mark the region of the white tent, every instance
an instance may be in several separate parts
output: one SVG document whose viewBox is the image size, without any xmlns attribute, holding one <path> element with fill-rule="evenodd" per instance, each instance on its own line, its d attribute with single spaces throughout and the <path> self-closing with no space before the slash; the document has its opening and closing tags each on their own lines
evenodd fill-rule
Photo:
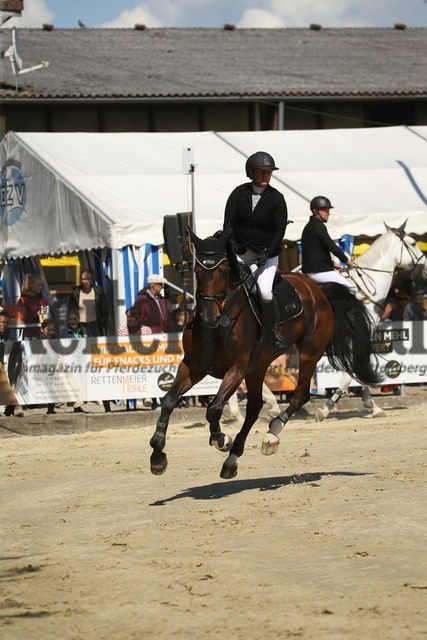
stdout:
<svg viewBox="0 0 427 640">
<path fill-rule="evenodd" d="M 169 133 L 7 133 L 0 146 L 1 186 L 1 217 L 0 256 L 9 258 L 73 252 L 84 249 L 136 247 L 162 244 L 163 215 L 194 210 L 197 234 L 203 237 L 211 234 L 221 227 L 225 202 L 232 188 L 245 181 L 244 163 L 247 156 L 258 150 L 265 150 L 272 154 L 281 170 L 275 172 L 272 185 L 281 190 L 287 200 L 290 219 L 295 222 L 288 227 L 286 238 L 297 241 L 309 215 L 308 203 L 314 195 L 327 195 L 335 206 L 328 225 L 331 236 L 337 238 L 345 234 L 374 236 L 384 232 L 384 222 L 391 226 L 399 226 L 408 218 L 407 231 L 420 235 L 427 232 L 427 127 L 401 127 L 302 131 Z M 183 171 L 183 148 L 192 148 L 194 156 L 194 204 L 192 196 L 192 178 Z"/>
</svg>

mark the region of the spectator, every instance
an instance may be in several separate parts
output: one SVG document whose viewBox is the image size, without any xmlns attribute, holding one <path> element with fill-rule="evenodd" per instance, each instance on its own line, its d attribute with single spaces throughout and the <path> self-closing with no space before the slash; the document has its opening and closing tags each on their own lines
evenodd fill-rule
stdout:
<svg viewBox="0 0 427 640">
<path fill-rule="evenodd" d="M 169 310 L 165 298 L 160 294 L 166 281 L 165 278 L 158 274 L 152 274 L 147 278 L 148 286 L 140 291 L 134 305 L 140 310 L 143 324 L 151 328 L 152 333 L 165 333 L 172 331 L 172 322 Z"/>
<path fill-rule="evenodd" d="M 427 320 L 427 312 L 424 307 L 424 291 L 422 287 L 414 287 L 411 293 L 411 298 L 409 302 L 405 308 L 403 315 L 403 319 L 412 321 Z"/>
<path fill-rule="evenodd" d="M 56 337 L 56 328 L 54 323 L 52 319 L 45 319 L 42 323 L 39 332 L 39 339 L 52 339 Z"/>
<path fill-rule="evenodd" d="M 174 309 L 171 315 L 172 321 L 172 330 L 178 332 L 182 332 L 186 324 L 186 315 L 184 310 L 178 307 L 178 308 Z"/>
<path fill-rule="evenodd" d="M 69 300 L 68 311 L 77 310 L 80 315 L 81 322 L 86 325 L 89 329 L 91 336 L 101 336 L 108 335 L 109 323 L 109 307 L 106 295 L 101 286 L 94 285 L 94 273 L 89 269 L 84 269 L 81 274 L 81 284 L 73 288 Z"/>
<path fill-rule="evenodd" d="M 31 324 L 35 327 L 26 327 L 23 331 L 23 338 L 32 338 L 38 336 L 38 331 L 39 317 L 42 307 L 49 308 L 49 301 L 42 293 L 43 279 L 41 275 L 32 273 L 34 274 L 26 274 L 23 279 L 21 290 L 21 295 L 16 304 L 21 307 L 25 324 Z"/>
<path fill-rule="evenodd" d="M 140 291 L 134 305 L 139 310 L 141 314 L 143 324 L 150 327 L 153 334 L 172 332 L 172 320 L 165 298 L 160 294 L 166 281 L 164 277 L 158 274 L 153 274 L 147 277 L 148 286 Z M 159 398 L 152 398 L 151 410 L 160 410 Z"/>
<path fill-rule="evenodd" d="M 125 313 L 126 317 L 126 324 L 119 326 L 116 330 L 116 335 L 120 336 L 141 335 L 152 334 L 151 328 L 142 324 L 141 314 L 139 309 L 134 306 L 127 309 Z M 132 404 L 136 410 L 136 399 L 132 400 L 127 400 L 127 409 Z"/>
<path fill-rule="evenodd" d="M 142 335 L 151 334 L 152 332 L 151 328 L 146 326 L 142 324 L 142 320 L 140 311 L 136 306 L 126 309 L 125 313 L 126 317 L 126 324 L 118 327 L 116 331 L 116 335 L 122 336 L 129 335 Z"/>
<path fill-rule="evenodd" d="M 10 340 L 10 315 L 6 310 L 1 310 L 0 313 L 0 369 L 5 377 L 6 375 L 4 368 L 4 353 L 5 343 Z M 4 415 L 9 416 L 23 417 L 24 413 L 22 407 L 18 404 L 6 404 Z M 14 395 L 12 390 L 10 387 L 10 393 Z"/>
<path fill-rule="evenodd" d="M 42 323 L 39 332 L 39 339 L 54 339 L 56 336 L 56 328 L 53 320 L 49 319 L 45 319 Z M 47 403 L 47 414 L 55 414 L 55 403 Z"/>
<path fill-rule="evenodd" d="M 86 325 L 81 322 L 80 313 L 76 310 L 69 310 L 67 314 L 67 326 L 59 332 L 59 338 L 70 338 L 93 337 L 89 329 Z"/>
<path fill-rule="evenodd" d="M 402 321 L 404 318 L 404 313 L 405 309 L 408 304 L 409 300 L 409 296 L 406 290 L 402 289 L 396 289 L 394 296 L 386 302 L 383 312 L 381 313 L 380 320 Z"/>
<path fill-rule="evenodd" d="M 184 311 L 186 315 L 187 319 L 191 313 L 191 310 L 193 306 L 193 303 L 191 298 L 190 298 L 182 293 L 177 295 L 176 302 L 178 306 L 178 308 Z"/>
<path fill-rule="evenodd" d="M 80 322 L 80 313 L 76 310 L 69 310 L 67 314 L 67 326 L 59 332 L 59 338 L 74 338 L 91 337 L 91 334 L 88 328 Z M 84 413 L 82 408 L 83 402 L 80 400 L 70 404 L 73 406 L 74 413 Z"/>
<path fill-rule="evenodd" d="M 93 337 L 88 327 L 80 321 L 80 315 L 78 311 L 74 310 L 69 310 L 67 314 L 67 326 L 59 332 L 59 338 L 82 338 Z M 83 412 L 82 407 L 83 402 L 78 401 L 73 404 L 74 412 Z M 102 400 L 105 412 L 111 412 L 110 402 L 109 400 Z"/>
</svg>

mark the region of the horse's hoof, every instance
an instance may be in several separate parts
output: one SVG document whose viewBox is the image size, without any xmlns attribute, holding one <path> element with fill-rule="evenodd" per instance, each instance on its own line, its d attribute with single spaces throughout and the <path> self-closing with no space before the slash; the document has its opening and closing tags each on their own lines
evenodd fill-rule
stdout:
<svg viewBox="0 0 427 640">
<path fill-rule="evenodd" d="M 374 418 L 381 417 L 385 417 L 386 415 L 385 411 L 379 407 L 377 406 L 375 406 L 372 411 L 372 417 Z"/>
<path fill-rule="evenodd" d="M 226 460 L 223 465 L 219 476 L 223 479 L 230 479 L 234 478 L 237 474 L 238 466 L 237 461 L 237 457 L 235 454 L 231 454 Z"/>
<path fill-rule="evenodd" d="M 316 421 L 320 422 L 327 418 L 329 414 L 329 409 L 326 407 L 322 408 L 324 409 L 318 408 L 315 409 L 315 415 Z"/>
<path fill-rule="evenodd" d="M 228 452 L 231 448 L 233 443 L 233 439 L 229 436 L 228 435 L 224 435 L 220 440 L 214 440 L 210 438 L 209 444 L 214 447 L 219 451 L 224 452 Z M 222 446 L 220 443 L 222 439 Z"/>
<path fill-rule="evenodd" d="M 153 451 L 150 458 L 150 467 L 152 474 L 157 475 L 162 475 L 166 470 L 168 462 L 166 454 L 162 451 Z"/>
<path fill-rule="evenodd" d="M 280 443 L 280 439 L 274 434 L 268 431 L 266 435 L 265 435 L 262 443 L 261 452 L 264 455 L 269 456 L 277 452 Z"/>
</svg>

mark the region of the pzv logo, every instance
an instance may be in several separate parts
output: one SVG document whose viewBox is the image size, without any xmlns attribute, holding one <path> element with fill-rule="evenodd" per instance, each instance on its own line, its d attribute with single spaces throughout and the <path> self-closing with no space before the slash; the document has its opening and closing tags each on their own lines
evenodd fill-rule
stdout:
<svg viewBox="0 0 427 640">
<path fill-rule="evenodd" d="M 0 211 L 1 223 L 6 226 L 10 226 L 16 223 L 25 211 L 26 199 L 27 195 L 25 181 L 19 168 L 15 166 L 7 166 L 2 173 L 0 189 L 1 194 Z"/>
</svg>

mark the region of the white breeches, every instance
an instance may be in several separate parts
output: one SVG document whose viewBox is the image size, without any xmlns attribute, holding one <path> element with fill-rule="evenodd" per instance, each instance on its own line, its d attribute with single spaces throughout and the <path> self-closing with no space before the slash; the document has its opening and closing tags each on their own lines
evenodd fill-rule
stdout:
<svg viewBox="0 0 427 640">
<path fill-rule="evenodd" d="M 335 282 L 341 284 L 345 286 L 355 295 L 356 290 L 352 282 L 343 276 L 338 272 L 334 270 L 329 271 L 316 273 L 306 273 L 307 276 L 314 280 L 317 284 L 321 284 L 329 282 Z"/>
<path fill-rule="evenodd" d="M 242 263 L 249 266 L 258 284 L 262 301 L 266 303 L 272 301 L 272 288 L 275 275 L 277 270 L 278 260 L 278 255 L 272 258 L 268 258 L 266 262 L 262 267 L 258 268 L 252 263 L 254 259 L 258 254 L 248 249 L 243 255 L 237 255 L 237 260 Z"/>
</svg>

